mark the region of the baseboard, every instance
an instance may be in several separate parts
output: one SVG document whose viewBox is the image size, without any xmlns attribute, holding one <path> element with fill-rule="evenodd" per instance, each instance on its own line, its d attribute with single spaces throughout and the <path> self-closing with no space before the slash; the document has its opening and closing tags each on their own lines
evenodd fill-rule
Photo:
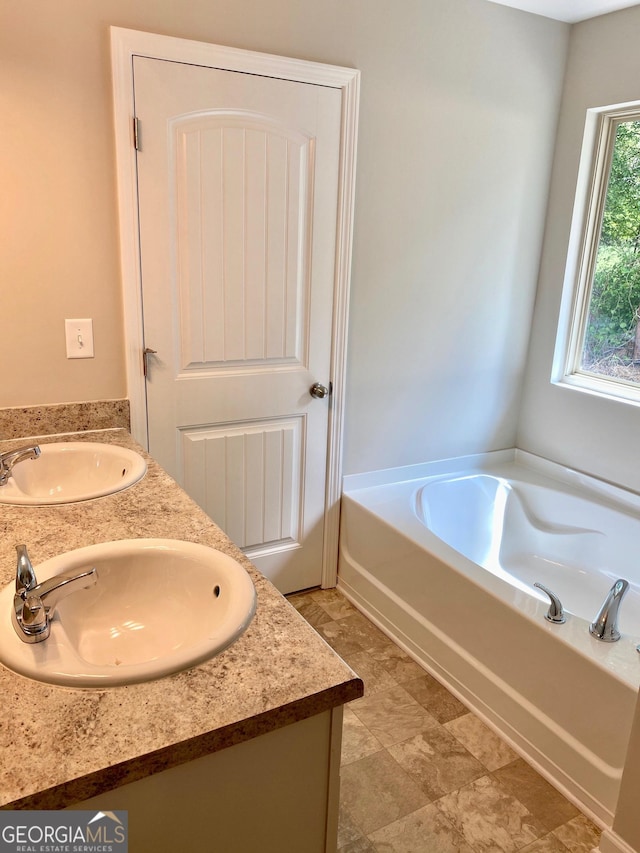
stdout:
<svg viewBox="0 0 640 853">
<path fill-rule="evenodd" d="M 638 853 L 637 849 L 633 848 L 611 829 L 607 829 L 603 833 L 600 840 L 599 847 L 591 853 Z"/>
</svg>

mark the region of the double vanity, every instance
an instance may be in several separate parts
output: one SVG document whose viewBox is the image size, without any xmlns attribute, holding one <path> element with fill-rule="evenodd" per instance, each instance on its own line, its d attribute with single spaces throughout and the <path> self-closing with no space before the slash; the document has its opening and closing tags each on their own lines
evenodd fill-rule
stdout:
<svg viewBox="0 0 640 853">
<path fill-rule="evenodd" d="M 43 461 L 55 465 L 54 445 L 73 442 L 79 455 L 70 470 L 81 468 L 82 444 L 103 445 L 106 456 L 119 449 L 143 459 L 147 468 L 122 490 L 89 500 L 43 505 L 0 503 L 0 658 L 6 664 L 0 667 L 0 809 L 128 809 L 130 850 L 218 849 L 237 853 L 325 853 L 336 848 L 342 705 L 362 695 L 362 683 L 208 517 L 122 428 L 0 442 L 0 455 L 35 442 L 43 450 L 40 458 L 19 463 L 25 476 Z M 98 581 L 59 600 L 49 639 L 42 642 L 22 642 L 11 614 L 15 598 L 16 546 L 26 544 L 40 591 L 53 575 L 96 567 Z M 129 607 L 128 623 L 140 619 L 139 632 L 114 630 L 111 613 Z M 214 636 L 200 626 L 219 613 L 220 631 Z M 23 484 L 24 495 L 39 486 Z"/>
</svg>

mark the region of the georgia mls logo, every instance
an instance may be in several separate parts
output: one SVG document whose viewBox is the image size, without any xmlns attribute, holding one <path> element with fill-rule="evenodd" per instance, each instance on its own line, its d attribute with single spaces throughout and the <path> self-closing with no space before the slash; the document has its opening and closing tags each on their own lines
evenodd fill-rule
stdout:
<svg viewBox="0 0 640 853">
<path fill-rule="evenodd" d="M 128 853 L 128 816 L 126 811 L 104 811 L 92 812 L 80 810 L 76 811 L 26 811 L 0 812 L 0 853 Z"/>
<path fill-rule="evenodd" d="M 87 832 L 88 836 L 87 841 L 104 844 L 121 844 L 127 840 L 127 836 L 126 829 L 122 821 L 115 812 L 111 811 L 103 812 L 99 810 L 87 824 Z M 88 827 L 104 819 L 111 821 L 111 825 L 102 824 L 95 827 L 96 832 L 92 832 Z M 121 853 L 124 848 L 119 848 Z M 109 841 L 109 836 L 113 837 Z"/>
</svg>

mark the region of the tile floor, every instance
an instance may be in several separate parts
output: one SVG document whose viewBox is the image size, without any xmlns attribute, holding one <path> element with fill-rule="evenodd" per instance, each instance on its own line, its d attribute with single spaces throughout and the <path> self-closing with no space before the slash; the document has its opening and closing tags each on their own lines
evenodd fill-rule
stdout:
<svg viewBox="0 0 640 853">
<path fill-rule="evenodd" d="M 288 597 L 293 605 L 365 682 L 365 696 L 345 706 L 341 776 L 341 807 L 338 845 L 340 853 L 540 853 L 587 853 L 598 846 L 600 830 L 521 759 L 471 712 L 344 599 L 337 590 L 317 590 Z"/>
</svg>

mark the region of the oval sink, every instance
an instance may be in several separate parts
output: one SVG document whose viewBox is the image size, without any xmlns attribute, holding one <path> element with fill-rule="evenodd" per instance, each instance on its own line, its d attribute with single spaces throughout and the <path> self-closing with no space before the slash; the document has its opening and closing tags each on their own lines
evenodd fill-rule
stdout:
<svg viewBox="0 0 640 853">
<path fill-rule="evenodd" d="M 88 442 L 59 442 L 40 445 L 40 456 L 36 459 L 27 459 L 15 465 L 7 484 L 0 487 L 0 503 L 15 505 L 32 505 L 37 506 L 76 502 L 109 495 L 127 488 L 141 479 L 147 471 L 146 462 L 137 452 L 116 445 Z"/>
<path fill-rule="evenodd" d="M 93 545 L 63 554 L 34 567 L 39 584 L 60 573 L 96 567 L 98 579 L 94 586 L 74 592 L 58 603 L 48 639 L 38 643 L 26 643 L 18 636 L 11 619 L 15 586 L 13 582 L 0 591 L 0 662 L 13 671 L 39 681 L 73 687 L 106 687 L 152 680 L 195 666 L 223 651 L 246 630 L 256 610 L 255 588 L 246 570 L 230 556 L 196 543 L 165 539 L 135 539 Z"/>
</svg>

